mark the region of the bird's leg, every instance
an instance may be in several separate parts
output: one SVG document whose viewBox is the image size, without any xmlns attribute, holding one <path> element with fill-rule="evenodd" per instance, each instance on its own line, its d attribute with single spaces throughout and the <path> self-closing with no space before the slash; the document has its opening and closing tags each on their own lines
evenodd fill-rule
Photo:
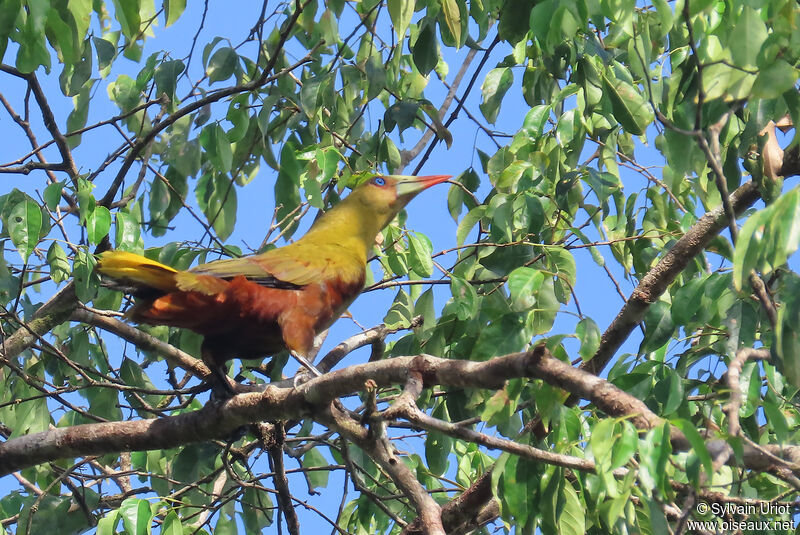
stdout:
<svg viewBox="0 0 800 535">
<path fill-rule="evenodd" d="M 296 360 L 314 377 L 318 377 L 322 375 L 322 372 L 319 370 L 304 357 L 294 350 L 290 350 L 290 355 Z M 307 374 L 301 372 L 296 373 L 294 380 L 294 385 L 295 387 L 306 381 L 302 378 Z"/>
<path fill-rule="evenodd" d="M 204 344 L 201 348 L 201 358 L 210 370 L 211 374 L 208 379 L 212 392 L 212 399 L 224 400 L 229 398 L 237 393 L 232 380 L 227 376 L 227 368 L 224 361 L 221 363 L 216 359 L 213 352 Z"/>
<path fill-rule="evenodd" d="M 237 392 L 226 372 L 226 365 L 215 365 L 210 367 L 211 372 L 210 381 L 213 396 L 219 399 L 228 399 L 237 393 Z"/>
</svg>

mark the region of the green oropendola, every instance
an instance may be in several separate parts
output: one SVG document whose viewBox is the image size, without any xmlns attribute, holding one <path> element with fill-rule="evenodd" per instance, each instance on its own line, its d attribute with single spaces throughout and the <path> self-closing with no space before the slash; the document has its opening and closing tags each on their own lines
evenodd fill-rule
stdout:
<svg viewBox="0 0 800 535">
<path fill-rule="evenodd" d="M 303 237 L 291 244 L 259 254 L 215 261 L 182 272 L 134 253 L 110 250 L 101 254 L 96 268 L 99 273 L 129 289 L 137 300 L 126 316 L 135 322 L 188 328 L 204 336 L 200 354 L 203 360 L 222 382 L 225 389 L 232 390 L 225 373 L 225 362 L 233 358 L 261 358 L 287 348 L 305 366 L 316 335 L 330 326 L 363 290 L 367 261 L 378 233 L 422 190 L 451 178 L 447 175 L 421 176 L 375 175 L 356 188 L 348 196 L 320 217 Z"/>
</svg>

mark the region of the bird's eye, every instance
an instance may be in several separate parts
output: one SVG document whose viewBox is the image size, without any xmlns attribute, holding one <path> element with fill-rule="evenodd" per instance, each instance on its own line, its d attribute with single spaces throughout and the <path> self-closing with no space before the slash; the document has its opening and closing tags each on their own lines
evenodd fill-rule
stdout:
<svg viewBox="0 0 800 535">
<path fill-rule="evenodd" d="M 386 183 L 385 179 L 381 177 L 376 177 L 373 179 L 373 183 L 378 186 L 384 186 Z"/>
</svg>

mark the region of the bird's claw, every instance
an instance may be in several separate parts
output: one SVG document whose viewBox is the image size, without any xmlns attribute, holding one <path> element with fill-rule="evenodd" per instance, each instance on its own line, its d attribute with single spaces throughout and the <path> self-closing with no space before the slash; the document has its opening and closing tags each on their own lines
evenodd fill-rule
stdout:
<svg viewBox="0 0 800 535">
<path fill-rule="evenodd" d="M 306 373 L 300 371 L 294 376 L 293 381 L 293 387 L 296 388 L 309 381 L 311 377 Z"/>
</svg>

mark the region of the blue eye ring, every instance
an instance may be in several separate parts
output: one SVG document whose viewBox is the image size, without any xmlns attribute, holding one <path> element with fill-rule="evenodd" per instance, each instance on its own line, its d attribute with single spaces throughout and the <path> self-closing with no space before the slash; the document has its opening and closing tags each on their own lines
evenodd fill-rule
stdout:
<svg viewBox="0 0 800 535">
<path fill-rule="evenodd" d="M 386 183 L 385 179 L 381 177 L 376 177 L 373 179 L 373 183 L 378 186 L 384 186 Z"/>
</svg>

